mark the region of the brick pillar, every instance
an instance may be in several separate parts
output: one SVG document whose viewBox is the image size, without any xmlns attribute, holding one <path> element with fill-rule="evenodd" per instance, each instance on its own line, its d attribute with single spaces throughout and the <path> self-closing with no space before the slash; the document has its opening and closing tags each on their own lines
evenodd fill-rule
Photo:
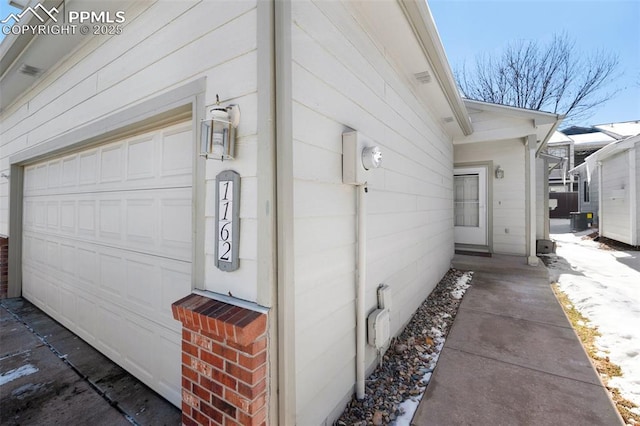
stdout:
<svg viewBox="0 0 640 426">
<path fill-rule="evenodd" d="M 182 423 L 187 426 L 198 425 L 267 425 L 267 315 L 195 294 L 192 294 L 172 304 L 173 317 L 182 322 Z"/>
<path fill-rule="evenodd" d="M 0 237 L 0 299 L 7 298 L 8 292 L 8 237 Z"/>
</svg>

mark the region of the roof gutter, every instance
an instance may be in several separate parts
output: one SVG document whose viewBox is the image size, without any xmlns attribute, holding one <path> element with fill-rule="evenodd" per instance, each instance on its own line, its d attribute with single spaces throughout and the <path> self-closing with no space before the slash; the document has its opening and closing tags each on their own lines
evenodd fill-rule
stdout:
<svg viewBox="0 0 640 426">
<path fill-rule="evenodd" d="M 468 136 L 473 133 L 473 127 L 468 113 L 460 95 L 433 18 L 426 1 L 404 0 L 397 0 L 400 6 L 412 28 L 430 66 L 434 72 L 436 80 L 442 89 L 447 100 L 452 109 L 453 113 L 465 136 Z"/>
<path fill-rule="evenodd" d="M 537 149 L 536 152 L 536 157 L 539 157 L 542 150 L 546 147 L 548 142 L 552 136 L 559 126 L 562 121 L 566 116 L 567 115 L 561 114 L 557 114 L 555 123 L 553 125 L 540 145 Z"/>
</svg>

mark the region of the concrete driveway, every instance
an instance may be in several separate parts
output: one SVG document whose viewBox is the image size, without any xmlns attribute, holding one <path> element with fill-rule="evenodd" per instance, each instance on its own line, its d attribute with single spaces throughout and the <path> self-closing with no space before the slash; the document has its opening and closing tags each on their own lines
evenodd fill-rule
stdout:
<svg viewBox="0 0 640 426">
<path fill-rule="evenodd" d="M 0 300 L 0 425 L 177 425 L 181 423 L 181 411 L 172 405 L 23 298 Z"/>
</svg>

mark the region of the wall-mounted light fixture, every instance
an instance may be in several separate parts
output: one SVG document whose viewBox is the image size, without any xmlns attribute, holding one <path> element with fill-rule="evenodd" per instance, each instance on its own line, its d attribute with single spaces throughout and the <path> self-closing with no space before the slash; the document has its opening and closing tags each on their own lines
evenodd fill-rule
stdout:
<svg viewBox="0 0 640 426">
<path fill-rule="evenodd" d="M 367 147 L 362 150 L 362 161 L 363 167 L 367 170 L 375 169 L 380 167 L 382 163 L 382 152 L 378 146 L 370 146 L 372 147 Z"/>
<path fill-rule="evenodd" d="M 202 120 L 201 139 L 201 146 L 200 155 L 210 159 L 226 160 L 234 158 L 235 150 L 235 131 L 239 123 L 240 117 L 240 111 L 238 105 L 231 105 L 223 107 L 217 105 L 208 109 L 206 118 Z"/>
<path fill-rule="evenodd" d="M 498 165 L 495 170 L 495 175 L 496 179 L 503 179 L 504 177 L 504 170 Z"/>
</svg>

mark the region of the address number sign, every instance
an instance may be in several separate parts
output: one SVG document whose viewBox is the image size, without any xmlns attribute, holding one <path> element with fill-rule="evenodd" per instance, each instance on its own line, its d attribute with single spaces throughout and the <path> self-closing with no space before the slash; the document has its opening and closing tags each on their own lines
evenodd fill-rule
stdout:
<svg viewBox="0 0 640 426">
<path fill-rule="evenodd" d="M 217 224 L 216 229 L 216 265 L 220 270 L 227 271 L 233 271 L 239 268 L 239 219 L 240 185 L 240 175 L 233 171 L 227 170 L 218 174 L 216 178 L 216 198 L 217 202 L 216 213 Z"/>
</svg>

